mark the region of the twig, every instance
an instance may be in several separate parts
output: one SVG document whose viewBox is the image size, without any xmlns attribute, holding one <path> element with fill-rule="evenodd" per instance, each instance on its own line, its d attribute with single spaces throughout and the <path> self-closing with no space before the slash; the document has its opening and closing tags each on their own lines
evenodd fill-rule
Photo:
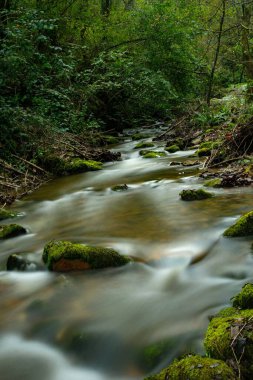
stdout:
<svg viewBox="0 0 253 380">
<path fill-rule="evenodd" d="M 17 155 L 12 154 L 13 156 L 14 157 L 20 160 L 33 167 L 36 169 L 37 169 L 45 173 L 49 173 L 47 171 L 33 163 L 24 159 L 24 158 L 16 156 Z"/>
<path fill-rule="evenodd" d="M 243 159 L 245 159 L 245 156 L 240 156 L 240 157 L 228 159 L 229 160 L 225 160 L 221 162 L 214 164 L 210 166 L 207 165 L 203 167 L 205 167 L 211 168 L 226 164 L 230 162 L 237 161 Z"/>
<path fill-rule="evenodd" d="M 6 169 L 17 173 L 23 176 L 25 174 L 19 170 L 15 168 L 11 165 L 6 162 L 2 159 L 0 159 L 0 165 Z"/>
</svg>

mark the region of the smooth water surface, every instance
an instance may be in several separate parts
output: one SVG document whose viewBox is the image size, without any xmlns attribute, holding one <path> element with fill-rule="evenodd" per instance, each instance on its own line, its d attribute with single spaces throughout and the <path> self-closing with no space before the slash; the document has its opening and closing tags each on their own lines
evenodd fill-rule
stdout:
<svg viewBox="0 0 253 380">
<path fill-rule="evenodd" d="M 111 379 L 120 380 L 142 379 L 146 374 L 160 370 L 179 354 L 191 351 L 203 353 L 202 342 L 209 316 L 219 309 L 229 304 L 229 300 L 245 283 L 253 280 L 253 263 L 250 239 L 226 239 L 222 237 L 223 231 L 241 214 L 253 209 L 253 188 L 214 189 L 215 198 L 197 202 L 182 202 L 178 196 L 182 189 L 202 187 L 202 181 L 197 177 L 200 167 L 169 166 L 170 162 L 187 160 L 194 151 L 180 152 L 155 159 L 143 159 L 134 148 L 136 143 L 128 141 L 114 149 L 122 152 L 122 161 L 105 164 L 104 170 L 63 178 L 47 183 L 31 195 L 15 204 L 14 208 L 24 215 L 17 221 L 28 229 L 30 234 L 0 243 L 0 289 L 1 293 L 0 338 L 0 371 L 2 380 L 107 380 Z M 123 254 L 135 257 L 138 261 L 120 268 L 74 274 L 60 274 L 48 273 L 40 262 L 44 244 L 53 239 L 63 239 L 75 242 L 113 247 Z M 11 253 L 21 253 L 41 265 L 41 271 L 29 273 L 5 272 L 6 260 Z M 111 191 L 116 184 L 128 184 L 128 190 L 120 192 Z M 156 343 L 162 348 L 160 354 L 148 355 Z M 163 149 L 161 142 L 157 144 L 157 150 Z"/>
</svg>

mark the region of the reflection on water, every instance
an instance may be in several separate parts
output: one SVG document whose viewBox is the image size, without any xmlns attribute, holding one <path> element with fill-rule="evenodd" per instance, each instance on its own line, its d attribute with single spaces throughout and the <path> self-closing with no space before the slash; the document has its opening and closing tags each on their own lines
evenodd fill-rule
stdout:
<svg viewBox="0 0 253 380">
<path fill-rule="evenodd" d="M 16 203 L 14 207 L 25 214 L 19 221 L 29 230 L 29 235 L 1 242 L 0 303 L 1 310 L 0 331 L 6 334 L 0 340 L 0 370 L 5 376 L 4 380 L 34 379 L 39 367 L 44 368 L 35 379 L 72 380 L 142 379 L 144 374 L 162 367 L 180 353 L 191 351 L 204 352 L 201 341 L 208 322 L 208 316 L 227 304 L 231 296 L 236 293 L 245 282 L 252 281 L 252 259 L 249 239 L 224 239 L 221 232 L 242 213 L 252 209 L 252 187 L 233 189 L 214 189 L 217 197 L 199 202 L 181 202 L 178 195 L 182 189 L 201 186 L 201 180 L 193 176 L 200 169 L 196 166 L 188 169 L 181 166 L 169 167 L 170 160 L 184 161 L 187 157 L 187 152 L 180 152 L 160 159 L 148 160 L 139 157 L 131 141 L 118 148 L 124 151 L 125 159 L 120 162 L 107 164 L 102 172 L 89 173 L 59 179 L 45 185 L 30 196 Z M 28 273 L 5 273 L 6 258 L 12 253 L 24 253 L 30 260 L 41 262 L 42 247 L 51 239 L 65 239 L 83 243 L 89 243 L 114 247 L 122 253 L 138 257 L 142 261 L 121 268 L 70 275 L 50 274 L 46 272 Z M 165 343 L 164 354 L 150 364 L 145 356 L 145 351 L 150 345 L 161 341 Z M 129 190 L 115 193 L 110 187 L 127 182 Z M 15 368 L 9 365 L 10 360 L 15 362 Z"/>
</svg>

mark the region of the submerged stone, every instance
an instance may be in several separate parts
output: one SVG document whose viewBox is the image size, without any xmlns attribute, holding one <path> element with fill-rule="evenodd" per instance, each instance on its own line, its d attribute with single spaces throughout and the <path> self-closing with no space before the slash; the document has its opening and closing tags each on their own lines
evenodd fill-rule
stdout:
<svg viewBox="0 0 253 380">
<path fill-rule="evenodd" d="M 223 235 L 226 237 L 240 237 L 253 235 L 253 211 L 247 213 L 238 219 L 238 221 L 233 225 L 224 231 Z"/>
<path fill-rule="evenodd" d="M 116 251 L 110 248 L 97 247 L 71 243 L 67 241 L 50 241 L 44 248 L 43 256 L 42 257 L 49 270 L 62 272 L 86 270 L 91 269 L 98 269 L 110 267 L 115 267 L 124 265 L 132 261 L 129 257 L 121 255 Z"/>
<path fill-rule="evenodd" d="M 143 380 L 210 380 L 235 380 L 236 376 L 233 371 L 226 363 L 222 361 L 196 355 L 187 355 L 186 357 L 180 360 L 176 360 L 167 368 L 163 370 L 158 374 L 147 377 Z"/>
<path fill-rule="evenodd" d="M 202 200 L 210 198 L 212 198 L 214 195 L 202 189 L 195 190 L 193 189 L 191 190 L 184 190 L 179 194 L 182 200 L 187 201 Z"/>
<path fill-rule="evenodd" d="M 134 149 L 138 149 L 147 148 L 153 147 L 156 145 L 151 142 L 142 142 L 138 144 L 137 144 Z"/>
<path fill-rule="evenodd" d="M 27 232 L 25 228 L 19 225 L 15 224 L 12 224 L 8 225 L 0 225 L 0 239 L 6 239 L 14 237 L 25 234 Z"/>
<path fill-rule="evenodd" d="M 211 320 L 206 333 L 204 344 L 208 355 L 214 358 L 223 360 L 230 363 L 235 368 L 240 369 L 241 374 L 243 379 L 251 379 L 253 371 L 253 309 L 244 310 L 240 310 L 233 308 L 229 308 L 224 310 Z"/>
<path fill-rule="evenodd" d="M 117 185 L 111 188 L 113 191 L 118 191 L 116 192 L 128 190 L 128 186 L 125 184 L 121 184 L 123 185 Z"/>
<path fill-rule="evenodd" d="M 28 260 L 25 259 L 21 256 L 17 254 L 13 254 L 8 257 L 8 258 L 6 266 L 7 271 L 33 271 L 37 269 L 38 269 L 37 264 Z"/>
<path fill-rule="evenodd" d="M 239 293 L 235 296 L 232 299 L 233 303 L 233 307 L 241 309 L 253 309 L 253 284 L 247 283 L 249 284 L 244 285 L 240 293 Z"/>
<path fill-rule="evenodd" d="M 177 145 L 172 145 L 170 146 L 165 148 L 166 151 L 170 153 L 174 153 L 180 150 L 180 147 Z"/>
<path fill-rule="evenodd" d="M 5 209 L 0 209 L 0 220 L 2 220 L 16 217 L 18 214 L 16 212 L 7 210 Z"/>
</svg>

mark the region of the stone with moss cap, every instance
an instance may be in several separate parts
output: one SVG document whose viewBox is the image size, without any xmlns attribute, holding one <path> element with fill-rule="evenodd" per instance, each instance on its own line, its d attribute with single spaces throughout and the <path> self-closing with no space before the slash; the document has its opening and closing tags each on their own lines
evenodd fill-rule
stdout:
<svg viewBox="0 0 253 380">
<path fill-rule="evenodd" d="M 90 160 L 85 160 L 77 158 L 65 164 L 65 171 L 69 173 L 70 174 L 83 173 L 81 172 L 92 171 L 101 170 L 103 165 L 101 162 Z"/>
<path fill-rule="evenodd" d="M 231 299 L 233 303 L 233 307 L 241 309 L 253 309 L 253 284 L 249 283 L 247 284 L 245 284 L 242 289 L 238 294 Z"/>
<path fill-rule="evenodd" d="M 165 148 L 166 151 L 170 153 L 174 153 L 180 150 L 180 147 L 179 146 L 175 144 L 176 145 L 172 145 Z"/>
<path fill-rule="evenodd" d="M 148 151 L 142 150 L 138 153 L 144 157 L 142 158 L 155 158 L 162 157 L 166 156 L 166 153 L 165 152 L 157 151 Z"/>
<path fill-rule="evenodd" d="M 137 140 L 146 139 L 144 138 L 149 138 L 150 136 L 149 134 L 137 133 L 132 135 L 132 140 L 136 141 Z"/>
<path fill-rule="evenodd" d="M 248 379 L 252 379 L 253 367 L 253 309 L 243 310 L 236 309 L 230 307 L 230 308 L 223 310 L 211 320 L 206 333 L 204 344 L 208 355 L 214 358 L 224 360 L 231 363 L 236 368 L 238 368 L 238 360 L 240 363 L 240 370 L 243 378 Z"/>
<path fill-rule="evenodd" d="M 155 145 L 154 143 L 150 142 L 141 142 L 137 144 L 134 148 L 135 149 L 140 149 L 154 147 Z"/>
<path fill-rule="evenodd" d="M 202 200 L 206 199 L 211 198 L 214 196 L 213 194 L 206 191 L 202 189 L 197 189 L 199 190 L 190 189 L 192 190 L 184 190 L 179 194 L 182 200 L 187 201 Z"/>
<path fill-rule="evenodd" d="M 231 226 L 227 229 L 225 231 L 223 234 L 225 237 L 240 237 L 253 235 L 253 211 L 250 212 L 245 214 L 237 220 L 235 224 Z"/>
<path fill-rule="evenodd" d="M 111 267 L 116 267 L 124 265 L 132 261 L 129 257 L 121 255 L 115 250 L 108 248 L 90 246 L 79 244 L 75 244 L 68 241 L 50 241 L 44 248 L 43 255 L 42 257 L 49 270 L 62 272 L 73 271 L 77 271 L 91 269 L 97 269 Z"/>
<path fill-rule="evenodd" d="M 188 355 L 180 360 L 176 360 L 167 368 L 163 370 L 158 374 L 147 377 L 143 380 L 166 380 L 164 379 L 173 380 L 217 380 L 219 379 L 234 380 L 237 378 L 233 371 L 226 363 L 222 361 L 196 355 Z"/>
<path fill-rule="evenodd" d="M 209 180 L 208 180 L 204 182 L 204 186 L 207 187 L 221 187 L 222 181 L 222 179 L 220 178 L 214 178 Z"/>
<path fill-rule="evenodd" d="M 2 220 L 16 217 L 18 214 L 16 212 L 7 210 L 5 209 L 0 209 L 0 220 Z"/>
<path fill-rule="evenodd" d="M 6 239 L 14 237 L 25 234 L 27 232 L 25 228 L 17 224 L 10 224 L 8 225 L 0 225 L 0 239 Z"/>
</svg>

